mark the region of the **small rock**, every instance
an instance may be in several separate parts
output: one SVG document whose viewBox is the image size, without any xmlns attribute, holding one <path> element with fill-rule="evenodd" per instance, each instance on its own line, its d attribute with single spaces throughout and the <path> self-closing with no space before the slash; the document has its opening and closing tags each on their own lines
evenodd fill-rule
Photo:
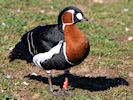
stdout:
<svg viewBox="0 0 133 100">
<path fill-rule="evenodd" d="M 20 84 L 20 82 L 16 82 L 15 85 L 16 86 Z"/>
<path fill-rule="evenodd" d="M 101 4 L 105 1 L 101 0 L 93 0 L 94 3 L 99 3 Z"/>
<path fill-rule="evenodd" d="M 130 29 L 126 27 L 125 30 L 127 33 Z"/>
<path fill-rule="evenodd" d="M 39 94 L 34 94 L 32 97 L 33 100 L 35 100 L 39 99 L 40 94 L 39 96 Z"/>
<path fill-rule="evenodd" d="M 128 39 L 128 41 L 132 41 L 133 40 L 133 36 L 129 36 Z"/>
<path fill-rule="evenodd" d="M 8 79 L 12 78 L 11 77 L 11 75 L 6 75 L 5 77 Z"/>
<path fill-rule="evenodd" d="M 2 22 L 2 25 L 5 26 L 6 26 L 6 23 Z"/>
<path fill-rule="evenodd" d="M 86 74 L 85 77 L 90 77 L 91 75 L 90 74 Z"/>
<path fill-rule="evenodd" d="M 30 73 L 32 74 L 30 75 L 37 76 L 37 74 L 33 72 L 34 73 Z"/>
<path fill-rule="evenodd" d="M 129 72 L 128 76 L 131 77 L 133 77 L 133 73 L 131 72 Z"/>
<path fill-rule="evenodd" d="M 3 93 L 4 92 L 3 88 L 1 91 L 0 89 L 0 93 Z"/>
<path fill-rule="evenodd" d="M 54 7 L 52 6 L 49 7 L 52 9 L 54 9 Z"/>
<path fill-rule="evenodd" d="M 29 82 L 28 84 L 25 80 L 22 84 L 28 86 L 29 84 Z"/>
<path fill-rule="evenodd" d="M 45 11 L 44 10 L 40 10 L 40 13 L 44 13 Z"/>
<path fill-rule="evenodd" d="M 127 28 L 126 26 L 125 31 L 128 32 L 133 32 L 133 28 Z"/>
<path fill-rule="evenodd" d="M 19 9 L 17 9 L 17 13 L 20 13 L 22 11 Z"/>
<path fill-rule="evenodd" d="M 128 8 L 124 8 L 123 11 L 124 12 L 128 12 L 130 10 Z"/>
<path fill-rule="evenodd" d="M 13 49 L 13 47 L 10 47 L 9 50 L 12 51 Z"/>
</svg>

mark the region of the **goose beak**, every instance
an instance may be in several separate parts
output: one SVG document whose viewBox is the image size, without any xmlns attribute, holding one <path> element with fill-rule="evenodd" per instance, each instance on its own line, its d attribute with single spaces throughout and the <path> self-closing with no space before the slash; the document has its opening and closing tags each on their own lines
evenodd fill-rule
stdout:
<svg viewBox="0 0 133 100">
<path fill-rule="evenodd" d="M 83 18 L 81 21 L 88 21 L 88 18 L 84 17 Z"/>
</svg>

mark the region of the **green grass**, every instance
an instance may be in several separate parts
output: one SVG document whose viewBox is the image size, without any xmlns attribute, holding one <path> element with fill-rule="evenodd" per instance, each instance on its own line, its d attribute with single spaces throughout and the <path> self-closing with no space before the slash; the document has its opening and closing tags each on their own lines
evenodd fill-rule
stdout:
<svg viewBox="0 0 133 100">
<path fill-rule="evenodd" d="M 12 100 L 20 99 L 36 98 L 39 100 L 45 100 L 47 97 L 47 100 L 58 100 L 56 99 L 63 100 L 133 100 L 133 85 L 132 81 L 133 81 L 132 77 L 129 77 L 128 72 L 133 73 L 133 41 L 128 41 L 126 37 L 133 36 L 133 32 L 129 32 L 125 31 L 125 28 L 129 28 L 133 29 L 133 0 L 119 0 L 116 2 L 103 4 L 93 3 L 88 0 L 29 0 L 0 0 L 0 99 L 4 100 L 9 97 Z M 78 87 L 73 90 L 76 94 L 75 96 L 61 97 L 57 97 L 51 96 L 48 89 L 48 85 L 44 83 L 33 80 L 29 80 L 23 77 L 35 71 L 39 73 L 32 65 L 27 63 L 23 61 L 17 60 L 13 62 L 9 63 L 9 59 L 7 58 L 11 48 L 15 46 L 15 45 L 20 39 L 23 34 L 33 28 L 39 25 L 43 25 L 48 24 L 57 23 L 57 17 L 59 12 L 65 7 L 71 5 L 76 6 L 84 11 L 85 16 L 89 18 L 92 21 L 88 22 L 78 23 L 78 27 L 82 29 L 87 35 L 90 41 L 91 49 L 89 57 L 81 65 L 77 66 L 77 68 L 86 69 L 84 70 L 80 70 L 84 77 L 88 71 L 87 75 L 91 73 L 99 68 L 101 69 L 103 68 L 107 70 L 112 70 L 116 73 L 117 77 L 125 78 L 129 84 L 129 86 L 122 86 L 112 87 L 107 90 L 103 91 L 91 91 L 83 89 L 78 88 Z M 25 81 L 31 84 L 27 86 L 23 85 L 24 80 Z M 8 79 L 6 75 L 11 75 L 12 77 Z M 101 74 L 99 73 L 95 73 L 97 77 Z M 77 71 L 76 67 L 71 70 Z M 124 11 L 124 9 L 128 9 L 130 11 Z M 109 77 L 115 77 L 113 76 L 106 76 Z M 112 73 L 107 71 L 106 73 Z M 58 88 L 60 86 L 55 86 Z"/>
</svg>

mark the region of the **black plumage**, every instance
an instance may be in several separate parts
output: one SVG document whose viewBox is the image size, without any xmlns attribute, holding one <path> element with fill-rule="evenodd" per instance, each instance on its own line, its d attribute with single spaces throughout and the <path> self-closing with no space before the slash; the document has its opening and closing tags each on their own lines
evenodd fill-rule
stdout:
<svg viewBox="0 0 133 100">
<path fill-rule="evenodd" d="M 45 61 L 41 63 L 41 66 L 46 70 L 56 69 L 59 70 L 64 70 L 73 66 L 75 65 L 73 64 L 71 64 L 67 62 L 63 53 L 63 46 L 62 44 L 60 52 L 58 53 L 60 54 L 55 54 L 52 58 Z"/>
<path fill-rule="evenodd" d="M 23 37 L 22 37 L 20 42 L 17 44 L 16 45 L 14 49 L 12 51 L 9 56 L 11 62 L 12 61 L 16 59 L 19 59 L 29 61 L 27 62 L 32 62 L 33 56 L 37 54 L 38 53 L 43 53 L 48 51 L 53 47 L 58 44 L 60 40 L 64 40 L 64 33 L 62 32 L 58 29 L 58 25 L 56 23 L 55 25 L 51 25 L 39 26 L 35 28 L 23 35 Z M 34 52 L 32 46 L 31 48 L 31 52 L 33 52 L 33 54 L 30 53 L 28 49 L 29 47 L 28 48 L 28 43 L 27 38 L 29 33 L 29 36 L 32 32 L 32 34 L 33 43 L 35 48 Z M 29 42 L 31 42 L 31 40 L 29 37 Z"/>
</svg>

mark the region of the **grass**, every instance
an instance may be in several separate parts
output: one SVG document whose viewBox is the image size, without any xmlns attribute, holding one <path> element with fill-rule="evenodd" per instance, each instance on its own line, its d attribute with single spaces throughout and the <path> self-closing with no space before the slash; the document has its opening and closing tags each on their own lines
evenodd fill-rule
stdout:
<svg viewBox="0 0 133 100">
<path fill-rule="evenodd" d="M 101 4 L 97 3 L 93 3 L 89 0 L 51 0 L 0 0 L 0 46 L 0 99 L 4 100 L 7 98 L 14 100 L 24 99 L 26 100 L 30 99 L 34 100 L 36 99 L 43 100 L 47 98 L 47 100 L 83 100 L 133 100 L 133 81 L 132 77 L 133 69 L 133 42 L 127 40 L 127 37 L 133 36 L 133 32 L 129 32 L 125 31 L 125 28 L 129 28 L 133 29 L 133 0 L 118 0 L 114 2 L 110 3 L 105 3 Z M 17 60 L 13 62 L 9 63 L 8 55 L 10 51 L 20 39 L 23 34 L 27 31 L 39 25 L 49 24 L 56 23 L 58 14 L 65 6 L 69 6 L 73 5 L 83 10 L 84 14 L 92 21 L 77 24 L 80 29 L 86 33 L 90 41 L 91 49 L 90 55 L 88 57 L 84 62 L 76 67 L 72 68 L 72 74 L 77 75 L 74 79 L 81 80 L 79 76 L 83 76 L 87 83 L 89 86 L 86 85 L 85 89 L 82 84 L 85 82 L 78 81 L 72 84 L 79 84 L 79 87 L 74 85 L 74 90 L 72 91 L 76 93 L 76 96 L 60 97 L 55 97 L 50 95 L 48 88 L 48 84 L 44 82 L 35 80 L 30 80 L 24 77 L 33 72 L 45 77 L 45 73 L 40 69 L 28 64 L 24 61 Z M 116 84 L 123 80 L 127 81 L 130 84 L 127 86 Z M 29 84 L 24 86 L 23 82 L 27 82 Z M 53 86 L 59 89 L 59 84 Z M 123 79 L 118 80 L 120 81 L 114 79 L 119 77 Z M 91 86 L 98 90 L 90 89 Z M 110 79 L 107 82 L 105 76 Z M 107 90 L 103 88 L 108 87 Z M 99 81 L 99 77 L 101 77 Z"/>
</svg>

